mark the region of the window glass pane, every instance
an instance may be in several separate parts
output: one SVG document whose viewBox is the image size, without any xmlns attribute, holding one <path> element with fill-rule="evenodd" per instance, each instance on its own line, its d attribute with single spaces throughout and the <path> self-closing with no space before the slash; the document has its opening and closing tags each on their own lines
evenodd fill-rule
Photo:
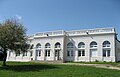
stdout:
<svg viewBox="0 0 120 77">
<path fill-rule="evenodd" d="M 47 56 L 47 50 L 45 50 L 45 56 Z"/>
<path fill-rule="evenodd" d="M 70 56 L 70 51 L 67 51 L 67 56 Z"/>
<path fill-rule="evenodd" d="M 50 56 L 50 50 L 48 50 L 48 56 Z"/>
<path fill-rule="evenodd" d="M 106 57 L 106 50 L 103 50 L 103 57 Z"/>
<path fill-rule="evenodd" d="M 60 48 L 60 46 L 61 46 L 59 42 L 55 44 L 55 48 Z"/>
<path fill-rule="evenodd" d="M 107 57 L 111 56 L 110 55 L 110 50 L 107 50 Z"/>
<path fill-rule="evenodd" d="M 103 43 L 103 47 L 110 47 L 110 42 L 108 41 L 104 41 Z"/>
<path fill-rule="evenodd" d="M 50 48 L 50 44 L 48 42 L 45 46 L 45 48 Z"/>
<path fill-rule="evenodd" d="M 82 56 L 85 56 L 85 50 L 82 50 Z"/>
<path fill-rule="evenodd" d="M 90 48 L 92 48 L 97 47 L 97 43 L 94 41 L 90 43 Z"/>
<path fill-rule="evenodd" d="M 71 50 L 71 56 L 73 56 L 73 50 Z"/>
<path fill-rule="evenodd" d="M 34 55 L 33 54 L 33 52 L 30 52 L 30 56 Z"/>
<path fill-rule="evenodd" d="M 86 45 L 82 42 L 81 41 L 78 45 L 78 48 L 84 48 L 85 46 Z"/>
<path fill-rule="evenodd" d="M 36 50 L 36 56 L 40 56 L 40 52 L 41 54 L 40 50 Z"/>
<path fill-rule="evenodd" d="M 59 56 L 58 55 L 58 51 L 56 49 L 55 53 L 55 57 Z"/>
<path fill-rule="evenodd" d="M 74 48 L 73 42 L 72 44 L 71 42 L 67 44 L 67 48 Z"/>
<path fill-rule="evenodd" d="M 78 50 L 78 56 L 81 56 L 81 52 L 82 51 Z"/>
<path fill-rule="evenodd" d="M 41 56 L 41 51 L 39 51 L 39 56 Z"/>
</svg>

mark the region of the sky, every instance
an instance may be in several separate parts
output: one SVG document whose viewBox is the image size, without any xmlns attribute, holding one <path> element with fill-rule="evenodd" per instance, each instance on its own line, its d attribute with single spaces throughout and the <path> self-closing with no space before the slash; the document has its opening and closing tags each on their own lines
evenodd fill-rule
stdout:
<svg viewBox="0 0 120 77">
<path fill-rule="evenodd" d="M 87 29 L 100 28 L 115 27 L 117 33 L 120 38 L 120 0 L 0 0 L 0 22 L 2 22 L 6 19 L 15 17 L 16 18 L 27 28 L 27 34 L 33 34 L 37 32 L 51 31 L 56 30 L 78 30 Z"/>
</svg>

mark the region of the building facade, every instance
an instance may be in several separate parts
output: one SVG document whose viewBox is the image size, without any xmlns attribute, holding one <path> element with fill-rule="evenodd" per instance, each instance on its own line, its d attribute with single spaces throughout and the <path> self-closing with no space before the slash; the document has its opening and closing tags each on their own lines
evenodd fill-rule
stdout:
<svg viewBox="0 0 120 77">
<path fill-rule="evenodd" d="M 100 61 L 113 62 L 120 61 L 120 43 L 117 39 L 116 35 L 115 28 L 99 28 L 97 29 L 77 30 L 69 31 L 62 31 L 64 30 L 56 31 L 46 32 L 36 33 L 32 35 L 28 36 L 28 42 L 31 46 L 28 52 L 20 52 L 8 51 L 7 60 L 8 61 L 30 61 L 34 60 L 41 61 L 60 61 L 64 62 L 66 61 L 83 62 Z"/>
</svg>

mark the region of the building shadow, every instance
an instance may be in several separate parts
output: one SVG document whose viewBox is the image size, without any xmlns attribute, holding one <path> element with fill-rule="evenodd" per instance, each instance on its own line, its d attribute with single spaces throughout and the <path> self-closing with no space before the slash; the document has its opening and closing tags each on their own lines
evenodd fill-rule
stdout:
<svg viewBox="0 0 120 77">
<path fill-rule="evenodd" d="M 38 63 L 40 64 L 34 64 L 26 65 L 28 64 L 15 65 L 9 65 L 2 67 L 4 66 L 0 66 L 0 70 L 6 70 L 9 71 L 7 70 L 18 72 L 25 72 L 36 71 L 40 71 L 45 70 L 59 68 L 54 65 L 50 64 L 42 64 Z"/>
</svg>

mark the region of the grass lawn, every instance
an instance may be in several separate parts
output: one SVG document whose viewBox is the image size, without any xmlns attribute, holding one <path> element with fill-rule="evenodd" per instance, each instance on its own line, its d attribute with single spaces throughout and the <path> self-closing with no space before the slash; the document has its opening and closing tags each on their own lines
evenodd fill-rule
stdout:
<svg viewBox="0 0 120 77">
<path fill-rule="evenodd" d="M 120 67 L 120 62 L 115 63 L 117 62 L 65 62 L 68 63 L 76 63 L 80 64 L 78 63 L 83 64 L 106 64 L 118 67 Z"/>
<path fill-rule="evenodd" d="M 120 77 L 120 71 L 116 70 L 112 70 L 108 69 L 99 68 L 84 66 L 67 65 L 63 65 L 51 64 L 44 64 L 29 62 L 7 62 L 7 65 L 9 66 L 4 67 L 0 66 L 0 77 Z M 1 65 L 1 61 L 0 63 Z"/>
</svg>

